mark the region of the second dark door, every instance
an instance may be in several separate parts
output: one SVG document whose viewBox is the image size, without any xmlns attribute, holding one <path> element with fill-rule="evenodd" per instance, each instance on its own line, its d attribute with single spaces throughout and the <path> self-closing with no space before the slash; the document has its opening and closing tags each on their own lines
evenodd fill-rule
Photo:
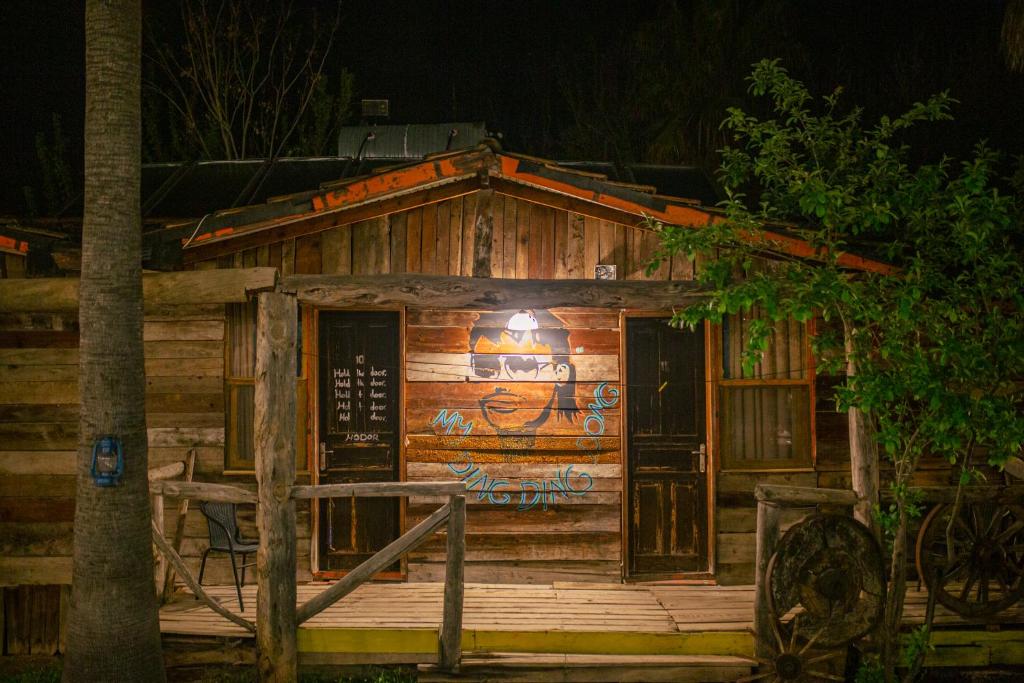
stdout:
<svg viewBox="0 0 1024 683">
<path fill-rule="evenodd" d="M 708 545 L 705 366 L 703 330 L 692 332 L 669 327 L 665 318 L 627 318 L 627 437 L 629 477 L 628 505 L 629 533 L 629 572 L 630 576 L 708 572 Z"/>
</svg>

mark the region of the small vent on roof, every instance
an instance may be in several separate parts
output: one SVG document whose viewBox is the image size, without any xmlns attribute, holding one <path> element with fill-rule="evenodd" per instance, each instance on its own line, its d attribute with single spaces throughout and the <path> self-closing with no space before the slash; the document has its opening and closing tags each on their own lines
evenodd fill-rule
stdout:
<svg viewBox="0 0 1024 683">
<path fill-rule="evenodd" d="M 363 99 L 361 102 L 361 110 L 363 119 L 386 118 L 389 116 L 389 100 L 385 99 Z"/>
</svg>

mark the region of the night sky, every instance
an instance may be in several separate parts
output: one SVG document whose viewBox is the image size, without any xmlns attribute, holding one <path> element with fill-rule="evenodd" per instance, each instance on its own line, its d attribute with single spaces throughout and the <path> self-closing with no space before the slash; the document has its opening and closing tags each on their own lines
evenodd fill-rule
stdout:
<svg viewBox="0 0 1024 683">
<path fill-rule="evenodd" d="M 490 129 L 503 132 L 508 149 L 563 158 L 568 127 L 574 123 L 564 93 L 567 82 L 601 82 L 592 70 L 611 61 L 620 79 L 633 68 L 626 57 L 613 64 L 634 31 L 646 22 L 657 21 L 659 3 L 612 3 L 565 1 L 353 1 L 347 2 L 334 57 L 356 76 L 356 97 L 383 97 L 391 100 L 392 123 L 485 120 Z M 748 46 L 733 51 L 748 64 L 758 57 L 797 50 L 802 58 L 786 65 L 817 92 L 843 84 L 850 102 L 865 103 L 869 113 L 893 112 L 944 87 L 962 102 L 955 111 L 958 121 L 930 133 L 926 141 L 932 152 L 947 151 L 960 156 L 982 137 L 1008 154 L 1024 154 L 1024 76 L 1008 73 L 999 56 L 999 31 L 1005 2 L 994 0 L 943 1 L 795 0 L 776 2 L 782 21 L 764 29 L 764 41 L 758 39 L 756 26 L 690 26 L 694 38 L 732 50 L 730 42 L 743 33 Z M 0 214 L 19 211 L 23 185 L 37 183 L 36 133 L 50 130 L 53 114 L 60 115 L 72 159 L 80 160 L 84 97 L 84 10 L 76 0 L 5 0 L 0 8 L 0 84 L 3 106 Z M 739 69 L 708 63 L 709 69 L 719 69 L 723 92 L 742 98 L 745 89 Z M 173 3 L 144 2 L 147 19 L 175 11 Z M 709 4 L 680 0 L 680 6 Z"/>
</svg>

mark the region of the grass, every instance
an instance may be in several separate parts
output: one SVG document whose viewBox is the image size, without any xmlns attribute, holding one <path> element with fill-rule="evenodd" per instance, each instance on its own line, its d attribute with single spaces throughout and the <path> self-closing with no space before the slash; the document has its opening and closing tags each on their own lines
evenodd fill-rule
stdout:
<svg viewBox="0 0 1024 683">
<path fill-rule="evenodd" d="M 416 683 L 416 674 L 409 671 L 397 669 L 371 669 L 366 674 L 351 676 L 347 675 L 309 674 L 300 674 L 298 679 L 299 683 Z M 202 677 L 201 683 L 256 683 L 256 673 L 253 669 L 237 670 L 221 670 L 211 671 Z M 25 683 L 38 683 L 33 680 Z M 39 683 L 49 683 L 41 681 Z"/>
<path fill-rule="evenodd" d="M 61 670 L 59 666 L 52 666 L 43 668 L 29 670 L 14 674 L 0 676 L 0 683 L 59 683 L 61 679 Z"/>
</svg>

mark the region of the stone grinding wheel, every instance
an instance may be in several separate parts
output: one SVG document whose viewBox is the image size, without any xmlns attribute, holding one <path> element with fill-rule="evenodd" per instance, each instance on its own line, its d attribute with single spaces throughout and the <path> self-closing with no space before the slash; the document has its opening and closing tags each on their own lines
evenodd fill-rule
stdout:
<svg viewBox="0 0 1024 683">
<path fill-rule="evenodd" d="M 793 608 L 802 608 L 799 618 L 794 620 L 795 635 L 822 648 L 834 648 L 864 636 L 876 626 L 881 619 L 886 587 L 882 553 L 876 540 L 863 525 L 847 517 L 831 514 L 816 514 L 806 518 L 785 533 L 766 570 L 767 591 L 773 616 L 779 622 Z"/>
<path fill-rule="evenodd" d="M 923 523 L 916 543 L 916 558 L 919 575 L 940 604 L 964 617 L 975 618 L 991 616 L 1011 606 L 1024 597 L 1024 507 L 986 502 L 963 502 L 951 524 L 950 519 L 954 509 L 953 505 L 939 505 L 932 509 Z"/>
</svg>

